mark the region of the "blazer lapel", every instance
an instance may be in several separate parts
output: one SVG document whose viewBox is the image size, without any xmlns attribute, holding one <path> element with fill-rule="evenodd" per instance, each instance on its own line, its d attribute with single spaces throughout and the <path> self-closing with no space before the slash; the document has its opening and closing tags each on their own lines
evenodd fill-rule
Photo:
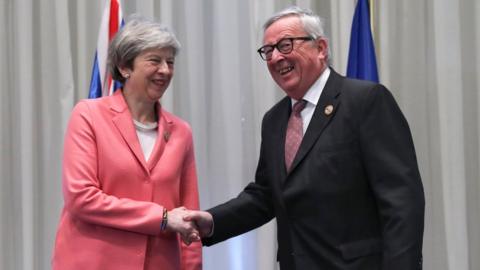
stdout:
<svg viewBox="0 0 480 270">
<path fill-rule="evenodd" d="M 168 114 L 163 113 L 163 108 L 162 110 L 161 106 L 159 102 L 157 105 L 157 119 L 159 119 L 158 124 L 158 133 L 154 148 L 147 164 L 149 170 L 151 172 L 160 159 L 171 136 L 173 131 L 174 123 L 167 115 Z"/>
<path fill-rule="evenodd" d="M 305 157 L 319 137 L 324 129 L 333 118 L 340 104 L 340 100 L 338 97 L 340 93 L 340 76 L 331 68 L 331 73 L 318 102 L 313 115 L 306 132 L 303 138 L 299 149 L 293 161 L 290 172 L 292 172 L 295 168 Z"/>
<path fill-rule="evenodd" d="M 131 114 L 120 90 L 115 92 L 111 106 L 111 109 L 118 114 L 112 118 L 112 120 L 118 131 L 121 135 L 131 151 L 148 175 L 149 173 L 143 152 L 140 145 L 133 122 Z"/>
</svg>

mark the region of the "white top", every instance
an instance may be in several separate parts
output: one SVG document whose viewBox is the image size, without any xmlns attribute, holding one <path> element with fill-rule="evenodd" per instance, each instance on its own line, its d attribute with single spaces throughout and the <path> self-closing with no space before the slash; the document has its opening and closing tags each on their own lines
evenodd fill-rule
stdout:
<svg viewBox="0 0 480 270">
<path fill-rule="evenodd" d="M 305 108 L 301 111 L 301 115 L 303 124 L 303 134 L 305 134 L 312 117 L 315 109 L 328 79 L 330 74 L 330 70 L 328 66 L 317 80 L 310 88 L 306 93 L 303 98 L 303 99 L 307 101 Z M 298 101 L 292 98 L 291 100 L 292 106 Z"/>
<path fill-rule="evenodd" d="M 158 136 L 158 129 L 157 131 L 158 124 L 157 122 L 153 123 L 145 124 L 135 120 L 133 120 L 135 126 L 137 135 L 144 155 L 146 161 L 148 161 L 151 154 L 153 150 L 156 140 Z"/>
</svg>

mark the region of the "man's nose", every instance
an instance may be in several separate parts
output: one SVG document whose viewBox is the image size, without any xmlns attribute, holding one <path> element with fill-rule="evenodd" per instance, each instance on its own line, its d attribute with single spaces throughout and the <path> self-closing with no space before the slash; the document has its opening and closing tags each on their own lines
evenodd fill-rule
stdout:
<svg viewBox="0 0 480 270">
<path fill-rule="evenodd" d="M 274 48 L 272 52 L 270 61 L 278 61 L 279 59 L 283 59 L 284 55 L 284 54 L 280 52 L 277 48 Z"/>
</svg>

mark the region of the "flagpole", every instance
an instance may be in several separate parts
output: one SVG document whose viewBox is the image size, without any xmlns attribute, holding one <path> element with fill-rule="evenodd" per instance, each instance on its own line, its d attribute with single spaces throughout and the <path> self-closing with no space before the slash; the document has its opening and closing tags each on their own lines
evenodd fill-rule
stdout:
<svg viewBox="0 0 480 270">
<path fill-rule="evenodd" d="M 369 0 L 370 19 L 370 24 L 372 35 L 372 39 L 376 40 L 375 39 L 374 22 L 374 0 Z"/>
</svg>

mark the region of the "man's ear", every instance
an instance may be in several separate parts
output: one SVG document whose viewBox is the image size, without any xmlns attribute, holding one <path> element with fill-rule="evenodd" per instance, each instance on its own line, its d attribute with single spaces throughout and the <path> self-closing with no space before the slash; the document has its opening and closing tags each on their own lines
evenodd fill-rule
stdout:
<svg viewBox="0 0 480 270">
<path fill-rule="evenodd" d="M 325 51 L 325 53 L 328 49 L 328 43 L 326 39 L 320 37 L 315 40 L 315 43 L 317 43 L 318 49 L 321 51 Z"/>
<path fill-rule="evenodd" d="M 328 54 L 328 41 L 324 38 L 320 37 L 316 39 L 315 42 L 319 51 L 319 56 L 323 57 L 321 58 L 326 58 Z"/>
</svg>

